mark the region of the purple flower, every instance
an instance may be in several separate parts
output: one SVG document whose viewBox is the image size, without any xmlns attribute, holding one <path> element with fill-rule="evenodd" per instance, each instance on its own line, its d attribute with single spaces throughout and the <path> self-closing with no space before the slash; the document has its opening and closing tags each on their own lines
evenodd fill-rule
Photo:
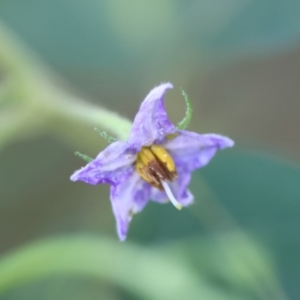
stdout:
<svg viewBox="0 0 300 300">
<path fill-rule="evenodd" d="M 192 132 L 178 129 L 171 122 L 164 107 L 164 93 L 173 87 L 169 82 L 153 88 L 143 102 L 134 120 L 130 135 L 127 142 L 117 141 L 111 144 L 105 149 L 92 161 L 71 176 L 71 180 L 75 181 L 80 180 L 93 185 L 105 183 L 111 185 L 110 198 L 117 225 L 117 230 L 120 240 L 125 241 L 130 221 L 131 221 L 133 214 L 140 212 L 150 200 L 160 203 L 165 203 L 169 201 L 177 208 L 189 205 L 193 202 L 193 196 L 187 188 L 191 178 L 191 172 L 198 168 L 204 167 L 212 158 L 218 150 L 233 146 L 234 142 L 229 138 L 215 134 L 199 134 Z"/>
</svg>

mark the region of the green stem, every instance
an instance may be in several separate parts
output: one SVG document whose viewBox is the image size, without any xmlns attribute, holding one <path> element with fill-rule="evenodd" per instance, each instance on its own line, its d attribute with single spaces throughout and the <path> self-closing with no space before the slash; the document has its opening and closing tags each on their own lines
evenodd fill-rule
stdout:
<svg viewBox="0 0 300 300">
<path fill-rule="evenodd" d="M 131 122 L 117 114 L 106 109 L 83 101 L 79 98 L 71 95 L 59 93 L 48 93 L 47 98 L 42 101 L 44 106 L 39 109 L 44 110 L 49 117 L 49 125 L 54 124 L 52 117 L 57 121 L 69 124 L 61 124 L 66 126 L 75 122 L 79 125 L 88 126 L 91 130 L 96 140 L 99 140 L 93 129 L 97 127 L 110 132 L 121 140 L 127 140 L 131 127 Z"/>
<path fill-rule="evenodd" d="M 52 84 L 50 78 L 53 77 L 50 71 L 45 67 L 24 47 L 2 23 L 0 23 L 0 65 L 3 69 L 7 77 L 12 81 L 13 88 L 13 97 L 25 105 L 35 110 L 35 115 L 44 121 L 38 129 L 41 131 L 49 128 L 57 132 L 59 130 L 70 135 L 77 135 L 80 142 L 84 145 L 86 132 L 77 128 L 80 126 L 85 126 L 86 131 L 97 127 L 110 132 L 120 139 L 127 139 L 131 126 L 131 122 L 124 118 L 104 108 L 90 104 L 84 100 L 67 93 Z"/>
</svg>

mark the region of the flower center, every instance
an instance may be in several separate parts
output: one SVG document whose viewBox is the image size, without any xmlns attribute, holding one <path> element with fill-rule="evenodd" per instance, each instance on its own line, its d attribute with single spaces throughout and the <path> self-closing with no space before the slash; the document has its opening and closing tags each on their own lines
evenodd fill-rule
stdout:
<svg viewBox="0 0 300 300">
<path fill-rule="evenodd" d="M 178 176 L 176 170 L 175 164 L 171 156 L 163 147 L 157 145 L 153 145 L 149 147 L 143 147 L 139 153 L 135 164 L 135 168 L 138 173 L 144 180 L 160 190 L 165 191 L 169 199 L 173 204 L 176 208 L 181 209 L 181 205 L 175 198 L 167 181 L 171 182 L 175 180 Z"/>
</svg>

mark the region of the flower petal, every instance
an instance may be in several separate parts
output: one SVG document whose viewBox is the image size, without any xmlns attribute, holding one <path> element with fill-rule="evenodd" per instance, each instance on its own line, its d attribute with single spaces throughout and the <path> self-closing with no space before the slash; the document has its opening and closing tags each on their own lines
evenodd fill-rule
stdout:
<svg viewBox="0 0 300 300">
<path fill-rule="evenodd" d="M 173 88 L 172 83 L 164 83 L 150 91 L 150 92 L 142 103 L 138 112 L 134 120 L 128 143 L 135 146 L 138 152 L 142 146 L 149 146 L 155 142 L 159 143 L 164 139 L 165 135 L 170 134 L 175 132 L 176 128 L 171 122 L 168 117 L 164 105 L 164 95 L 167 90 Z"/>
<path fill-rule="evenodd" d="M 131 219 L 133 214 L 140 212 L 145 206 L 149 199 L 151 186 L 141 178 L 135 171 L 127 180 L 120 184 L 116 186 L 111 186 L 111 191 L 110 195 L 111 199 L 112 207 L 115 217 L 117 226 L 117 230 L 119 238 L 122 242 L 126 239 L 127 233 Z"/>
<path fill-rule="evenodd" d="M 168 183 L 174 196 L 178 202 L 182 204 L 182 206 L 187 206 L 193 203 L 194 196 L 193 198 L 193 196 L 187 188 L 189 184 L 191 179 L 191 175 L 190 172 L 185 172 L 181 170 L 178 173 L 178 178 L 173 182 Z M 150 199 L 156 202 L 163 203 L 165 203 L 169 201 L 169 200 L 165 192 L 161 191 L 154 187 L 153 188 L 152 186 L 151 191 Z"/>
<path fill-rule="evenodd" d="M 128 144 L 124 142 L 117 141 L 109 145 L 108 147 L 98 154 L 98 156 L 84 167 L 77 171 L 71 176 L 71 180 L 76 181 L 80 180 L 88 183 L 93 185 L 103 183 L 113 184 L 117 184 L 127 179 L 129 175 L 133 173 L 133 163 L 136 158 L 136 154 Z"/>
<path fill-rule="evenodd" d="M 178 136 L 171 140 L 169 140 L 163 145 L 170 153 L 177 167 L 175 168 L 190 172 L 198 168 L 204 167 L 213 157 L 217 151 L 234 145 L 233 141 L 227 137 L 215 134 L 203 134 L 201 135 L 193 132 L 187 131 L 178 131 Z"/>
</svg>

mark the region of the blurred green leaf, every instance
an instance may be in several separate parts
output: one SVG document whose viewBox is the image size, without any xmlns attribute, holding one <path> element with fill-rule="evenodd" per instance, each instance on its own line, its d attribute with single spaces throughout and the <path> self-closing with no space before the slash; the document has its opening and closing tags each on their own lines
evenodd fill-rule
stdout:
<svg viewBox="0 0 300 300">
<path fill-rule="evenodd" d="M 100 1 L 93 0 L 81 1 L 60 0 L 48 1 L 27 0 L 29 1 L 5 0 L 0 2 L 0 17 L 2 18 L 49 61 L 59 64 L 74 66 L 98 67 L 126 72 L 130 70 L 141 70 L 140 63 L 147 64 L 166 64 L 169 59 L 179 59 L 179 54 L 186 50 L 186 57 L 190 53 L 188 49 L 195 49 L 198 56 L 192 56 L 191 60 L 200 62 L 208 58 L 213 63 L 224 59 L 279 51 L 291 45 L 299 43 L 300 27 L 300 2 L 295 0 L 275 0 L 271 2 L 256 0 L 245 1 L 231 0 L 225 1 L 219 0 L 159 1 L 148 0 L 141 3 L 136 0 L 129 0 L 125 2 L 116 0 Z M 147 60 L 150 52 L 154 60 Z"/>
<path fill-rule="evenodd" d="M 271 2 L 258 0 L 245 1 L 231 0 L 227 1 L 217 0 L 206 0 L 204 1 L 191 1 L 192 4 L 186 14 L 185 22 L 188 36 L 198 42 L 199 47 L 203 47 L 206 51 L 206 55 L 213 61 L 215 60 L 219 61 L 225 58 L 237 59 L 243 56 L 272 53 L 280 51 L 299 43 L 300 29 L 300 21 L 299 17 L 300 9 L 300 2 L 295 0 L 281 1 L 283 0 L 276 0 Z"/>
<path fill-rule="evenodd" d="M 211 286 L 201 279 L 201 275 L 195 273 L 177 259 L 173 260 L 167 256 L 152 250 L 132 245 L 129 243 L 125 244 L 102 237 L 97 238 L 85 236 L 79 237 L 69 237 L 44 240 L 23 248 L 2 258 L 0 262 L 0 293 L 2 294 L 9 289 L 49 276 L 70 275 L 80 275 L 110 281 L 138 295 L 143 299 L 199 299 L 228 300 L 241 299 L 223 291 L 219 291 L 215 286 Z"/>
<path fill-rule="evenodd" d="M 39 118 L 34 116 L 31 110 L 26 108 L 27 107 L 22 107 L 23 109 L 18 110 L 6 108 L 0 110 L 0 149 L 12 140 L 17 139 L 23 139 L 29 136 L 33 136 L 37 133 L 37 129 L 39 124 Z"/>
<path fill-rule="evenodd" d="M 219 199 L 221 199 L 222 203 L 233 215 L 243 227 L 249 230 L 271 247 L 278 258 L 280 271 L 284 280 L 284 284 L 295 299 L 299 298 L 300 292 L 298 278 L 300 278 L 300 263 L 299 259 L 300 243 L 299 235 L 300 221 L 300 191 L 299 187 L 300 177 L 300 169 L 299 164 L 288 161 L 285 161 L 273 156 L 256 152 L 238 151 L 233 150 L 218 156 L 212 161 L 210 165 L 201 171 L 202 176 L 206 181 Z"/>
<path fill-rule="evenodd" d="M 202 177 L 204 178 L 216 195 L 221 199 L 223 203 L 234 215 L 239 222 L 254 231 L 257 229 L 257 233 L 261 233 L 263 238 L 266 234 L 271 237 L 285 241 L 296 238 L 299 243 L 298 233 L 296 229 L 300 227 L 299 209 L 300 207 L 300 191 L 299 187 L 300 173 L 300 165 L 274 157 L 264 153 L 232 150 L 218 156 L 213 160 L 209 166 L 201 170 Z M 226 159 L 222 158 L 226 155 Z"/>
<path fill-rule="evenodd" d="M 193 270 L 196 270 L 205 276 L 206 280 L 217 286 L 227 292 L 230 291 L 240 297 L 251 297 L 248 299 L 286 299 L 282 291 L 269 253 L 254 241 L 241 232 L 237 231 L 233 232 L 206 237 L 189 238 L 183 239 L 167 244 L 163 244 L 157 247 L 164 253 L 181 260 L 185 260 Z"/>
<path fill-rule="evenodd" d="M 8 291 L 0 296 L 0 300 L 18 300 L 16 299 L 25 300 L 59 300 L 57 299 L 66 300 L 97 300 L 101 299 L 108 300 L 125 300 L 126 292 L 121 289 L 116 288 L 112 289 L 112 286 L 104 282 L 99 282 L 99 280 L 87 278 L 83 278 L 80 276 L 69 277 L 71 276 L 57 276 L 59 277 L 42 278 L 23 286 L 18 287 Z M 136 300 L 136 298 L 128 298 L 128 300 Z"/>
</svg>

